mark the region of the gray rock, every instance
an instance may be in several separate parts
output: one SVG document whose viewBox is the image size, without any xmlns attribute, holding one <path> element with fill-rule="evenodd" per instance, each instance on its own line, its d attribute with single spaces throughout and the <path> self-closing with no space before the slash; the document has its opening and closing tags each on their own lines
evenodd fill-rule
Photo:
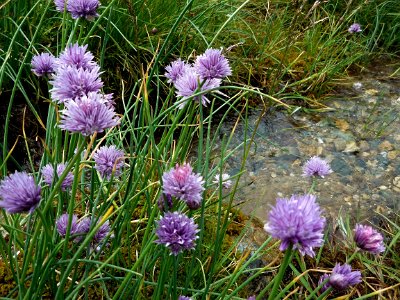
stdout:
<svg viewBox="0 0 400 300">
<path fill-rule="evenodd" d="M 351 175 L 353 171 L 352 169 L 344 159 L 340 158 L 336 158 L 332 160 L 331 165 L 331 169 L 335 172 L 341 175 L 346 176 Z"/>
</svg>

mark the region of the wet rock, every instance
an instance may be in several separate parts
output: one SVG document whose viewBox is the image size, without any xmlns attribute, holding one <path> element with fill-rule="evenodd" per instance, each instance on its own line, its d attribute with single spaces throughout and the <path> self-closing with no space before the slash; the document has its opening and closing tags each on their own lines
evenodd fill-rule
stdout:
<svg viewBox="0 0 400 300">
<path fill-rule="evenodd" d="M 367 141 L 363 140 L 362 139 L 359 143 L 359 148 L 360 152 L 365 152 L 369 150 L 370 148 L 369 143 Z"/>
<path fill-rule="evenodd" d="M 346 140 L 339 138 L 334 141 L 335 150 L 337 151 L 341 151 L 345 150 L 347 144 Z"/>
<path fill-rule="evenodd" d="M 345 160 L 341 158 L 335 158 L 331 163 L 331 169 L 335 172 L 341 175 L 346 176 L 350 175 L 353 171 Z"/>
<path fill-rule="evenodd" d="M 392 160 L 396 159 L 398 155 L 398 151 L 394 150 L 393 151 L 389 151 L 388 154 L 388 159 Z"/>
<path fill-rule="evenodd" d="M 382 142 L 378 147 L 379 150 L 382 151 L 388 151 L 393 150 L 393 145 L 388 141 L 386 140 Z"/>
<path fill-rule="evenodd" d="M 344 148 L 343 152 L 348 153 L 352 153 L 357 152 L 359 151 L 359 147 L 357 145 L 355 141 L 350 141 L 352 142 L 347 143 L 345 149 Z"/>
</svg>

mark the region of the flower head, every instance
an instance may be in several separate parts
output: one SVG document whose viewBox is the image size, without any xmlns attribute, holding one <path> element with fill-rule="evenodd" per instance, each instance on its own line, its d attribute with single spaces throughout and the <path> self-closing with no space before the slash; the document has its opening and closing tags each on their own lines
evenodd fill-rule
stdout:
<svg viewBox="0 0 400 300">
<path fill-rule="evenodd" d="M 202 193 L 204 190 L 203 184 L 205 184 L 201 175 L 193 173 L 192 168 L 187 162 L 181 166 L 177 164 L 176 167 L 167 172 L 164 173 L 162 177 L 163 185 L 163 194 L 170 195 L 186 202 L 190 209 L 195 209 L 199 208 L 201 203 L 202 197 Z"/>
<path fill-rule="evenodd" d="M 100 244 L 110 232 L 110 224 L 108 220 L 101 225 L 94 235 L 92 242 L 91 242 L 93 246 Z M 77 233 L 81 235 L 85 235 L 89 233 L 91 228 L 92 228 L 96 227 L 92 223 L 91 217 L 84 217 L 78 224 Z M 75 240 L 79 242 L 85 238 L 81 237 L 80 237 Z M 97 224 L 102 221 L 98 220 Z"/>
<path fill-rule="evenodd" d="M 167 212 L 157 223 L 156 234 L 158 238 L 155 242 L 159 244 L 162 244 L 169 248 L 172 254 L 177 255 L 182 251 L 187 250 L 194 249 L 196 239 L 198 238 L 197 233 L 199 232 L 198 227 L 194 220 L 190 218 L 183 214 L 176 212 Z"/>
<path fill-rule="evenodd" d="M 252 296 L 251 296 L 246 300 L 256 300 L 256 296 L 254 295 Z"/>
<path fill-rule="evenodd" d="M 228 189 L 231 187 L 232 183 L 232 180 L 231 182 L 229 174 L 223 173 L 221 177 L 221 181 L 223 188 Z M 216 174 L 218 175 L 215 175 L 213 183 L 215 184 L 219 184 L 220 182 L 220 174 Z"/>
<path fill-rule="evenodd" d="M 319 206 L 316 202 L 316 196 L 308 194 L 304 195 L 294 195 L 289 199 L 278 199 L 276 204 L 269 213 L 269 222 L 263 227 L 273 237 L 281 240 L 280 250 L 282 251 L 292 245 L 294 249 L 298 249 L 302 255 L 306 254 L 312 257 L 315 255 L 312 247 L 320 247 L 323 243 L 323 231 L 325 224 L 325 218 L 321 216 L 321 210 Z"/>
<path fill-rule="evenodd" d="M 62 67 L 59 67 L 55 76 L 53 80 L 49 82 L 54 86 L 50 91 L 53 101 L 59 102 L 63 103 L 71 99 L 74 100 L 79 97 L 88 96 L 90 92 L 99 92 L 103 85 L 103 83 L 99 77 L 100 75 L 100 70 L 98 66 L 94 67 L 90 70 L 83 69 L 70 66 L 66 66 Z"/>
<path fill-rule="evenodd" d="M 65 103 L 65 109 L 61 111 L 62 113 L 59 128 L 75 133 L 80 133 L 86 136 L 91 135 L 96 132 L 102 132 L 106 129 L 110 128 L 119 124 L 119 118 L 117 117 L 113 107 L 108 105 L 103 101 L 102 96 L 96 93 L 89 93 L 89 95 L 75 100 L 77 101 L 70 100 Z"/>
<path fill-rule="evenodd" d="M 303 175 L 309 177 L 315 176 L 319 176 L 323 178 L 327 175 L 331 173 L 332 173 L 332 171 L 329 164 L 324 160 L 317 156 L 313 156 L 307 161 L 303 167 Z"/>
<path fill-rule="evenodd" d="M 103 178 L 110 178 L 114 169 L 114 176 L 118 176 L 121 174 L 121 170 L 124 164 L 124 151 L 117 149 L 115 145 L 110 146 L 103 146 L 99 148 L 96 152 L 93 157 L 95 162 L 95 167 Z"/>
<path fill-rule="evenodd" d="M 197 57 L 194 65 L 197 73 L 199 74 L 201 78 L 209 79 L 218 78 L 223 78 L 232 74 L 229 64 L 228 60 L 223 55 L 221 50 L 211 48 L 206 50 L 205 53 Z"/>
<path fill-rule="evenodd" d="M 169 211 L 173 206 L 173 201 L 171 195 L 162 193 L 161 194 L 157 202 L 157 204 L 160 210 L 163 211 Z"/>
<path fill-rule="evenodd" d="M 353 34 L 354 33 L 358 33 L 362 31 L 361 26 L 360 24 L 356 23 L 352 24 L 348 29 L 348 32 Z"/>
<path fill-rule="evenodd" d="M 192 298 L 186 296 L 182 296 L 182 295 L 178 297 L 178 300 L 192 300 Z"/>
<path fill-rule="evenodd" d="M 176 91 L 177 96 L 182 96 L 182 100 L 186 100 L 198 92 L 202 91 L 206 91 L 213 88 L 219 87 L 221 83 L 221 79 L 208 79 L 202 80 L 199 75 L 195 72 L 193 68 L 189 68 L 182 76 L 178 77 L 175 83 Z M 205 107 L 210 102 L 206 96 L 203 94 L 192 98 L 196 101 L 201 102 Z M 184 107 L 187 101 L 183 101 L 179 106 L 180 110 Z"/>
<path fill-rule="evenodd" d="M 361 282 L 361 275 L 360 271 L 352 271 L 351 265 L 345 264 L 341 265 L 338 262 L 333 269 L 331 275 L 325 274 L 321 277 L 319 281 L 319 285 L 323 284 L 326 279 L 329 279 L 322 288 L 321 291 L 325 291 L 327 288 L 331 287 L 337 290 L 343 290 L 360 282 Z"/>
<path fill-rule="evenodd" d="M 354 231 L 354 240 L 357 246 L 362 250 L 367 251 L 376 255 L 386 250 L 383 241 L 383 237 L 381 233 L 380 233 L 370 226 L 358 224 L 356 224 Z"/>
<path fill-rule="evenodd" d="M 50 186 L 54 185 L 53 184 L 55 172 L 53 167 L 52 164 L 48 164 L 42 168 L 42 174 L 44 182 Z M 72 172 L 69 172 L 62 182 L 61 187 L 62 190 L 66 190 L 66 189 L 71 187 L 74 179 Z M 61 175 L 64 171 L 66 166 L 64 163 L 61 163 L 56 166 L 56 171 L 57 177 L 61 176 Z"/>
<path fill-rule="evenodd" d="M 0 201 L 0 207 L 4 208 L 8 213 L 13 214 L 13 213 L 32 212 L 38 205 L 40 201 L 41 197 L 40 192 L 41 192 L 41 188 L 35 184 L 34 178 L 25 172 L 16 172 L 4 178 L 0 183 L 0 197 L 2 201 Z"/>
<path fill-rule="evenodd" d="M 58 65 L 63 67 L 68 66 L 74 67 L 78 69 L 81 68 L 87 70 L 91 70 L 98 66 L 96 62 L 92 60 L 95 58 L 90 51 L 86 51 L 88 45 L 81 46 L 77 43 L 70 45 L 66 47 L 64 51 L 61 53 L 57 62 Z"/>
<path fill-rule="evenodd" d="M 55 71 L 56 62 L 56 58 L 51 54 L 47 53 L 42 53 L 38 55 L 35 55 L 32 59 L 31 64 L 32 68 L 32 72 L 36 75 L 40 77 L 41 76 L 49 75 Z"/>
<path fill-rule="evenodd" d="M 54 0 L 55 6 L 56 6 L 56 10 L 60 12 L 64 12 L 65 8 L 66 8 L 66 4 L 67 0 Z"/>
<path fill-rule="evenodd" d="M 97 10 L 101 3 L 97 0 L 68 0 L 67 6 L 67 10 L 71 13 L 72 18 L 76 19 L 81 18 L 85 18 L 89 20 L 91 20 L 98 16 Z"/>
<path fill-rule="evenodd" d="M 165 75 L 168 79 L 167 83 L 173 83 L 175 84 L 178 78 L 182 76 L 186 71 L 190 69 L 190 66 L 179 58 L 178 60 L 174 61 L 164 69 L 166 69 L 166 71 Z"/>
<path fill-rule="evenodd" d="M 68 214 L 64 214 L 60 216 L 56 222 L 56 227 L 59 234 L 64 237 L 66 234 L 68 226 L 69 219 L 69 215 Z M 78 219 L 76 215 L 74 214 L 72 217 L 70 230 L 70 234 L 72 235 L 78 233 Z"/>
</svg>

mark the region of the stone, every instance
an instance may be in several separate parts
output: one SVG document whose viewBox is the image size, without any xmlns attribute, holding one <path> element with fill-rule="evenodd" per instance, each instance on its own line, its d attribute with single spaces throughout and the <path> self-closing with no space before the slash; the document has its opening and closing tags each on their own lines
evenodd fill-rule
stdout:
<svg viewBox="0 0 400 300">
<path fill-rule="evenodd" d="M 350 141 L 352 142 L 347 143 L 345 149 L 341 152 L 349 153 L 358 152 L 360 148 L 357 145 L 355 141 Z"/>
<path fill-rule="evenodd" d="M 339 138 L 334 141 L 334 144 L 336 151 L 342 151 L 346 148 L 346 144 L 347 144 L 346 140 Z"/>
<path fill-rule="evenodd" d="M 391 150 L 393 151 L 389 151 L 387 155 L 388 159 L 392 160 L 396 159 L 398 155 L 398 151 L 396 150 Z"/>
<path fill-rule="evenodd" d="M 364 152 L 369 150 L 370 148 L 370 147 L 368 142 L 364 140 L 361 140 L 359 143 L 359 147 L 360 151 Z"/>
<path fill-rule="evenodd" d="M 331 161 L 331 169 L 335 172 L 341 175 L 346 176 L 350 175 L 353 171 L 345 160 L 341 158 L 336 158 Z"/>
<path fill-rule="evenodd" d="M 382 142 L 378 147 L 379 150 L 382 151 L 388 151 L 393 150 L 393 145 L 388 141 L 386 140 Z"/>
</svg>

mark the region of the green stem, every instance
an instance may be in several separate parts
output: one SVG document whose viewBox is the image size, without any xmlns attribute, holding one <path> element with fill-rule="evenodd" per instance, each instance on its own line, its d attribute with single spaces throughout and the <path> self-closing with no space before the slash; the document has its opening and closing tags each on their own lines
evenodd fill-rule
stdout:
<svg viewBox="0 0 400 300">
<path fill-rule="evenodd" d="M 287 250 L 286 249 L 285 255 L 280 267 L 277 275 L 274 280 L 274 284 L 271 292 L 268 298 L 268 300 L 275 300 L 275 296 L 278 294 L 278 290 L 283 278 L 285 272 L 292 258 L 293 254 L 293 247 L 291 244 Z"/>
</svg>

